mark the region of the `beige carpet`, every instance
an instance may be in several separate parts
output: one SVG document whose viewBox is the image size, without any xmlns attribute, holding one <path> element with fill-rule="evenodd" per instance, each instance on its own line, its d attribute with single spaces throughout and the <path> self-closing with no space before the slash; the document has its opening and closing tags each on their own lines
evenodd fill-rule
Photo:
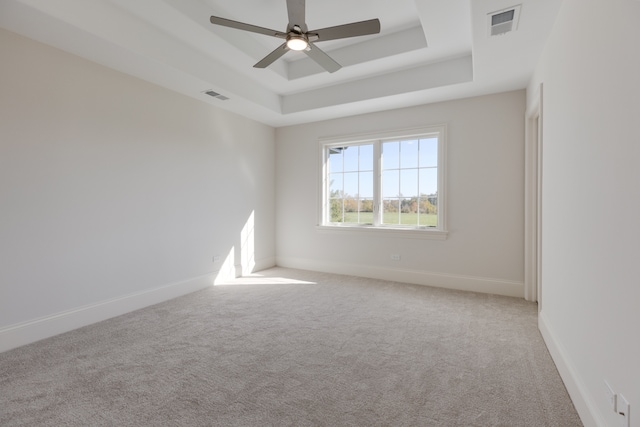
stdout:
<svg viewBox="0 0 640 427">
<path fill-rule="evenodd" d="M 276 268 L 237 281 L 233 286 L 218 286 L 14 350 L 0 354 L 0 426 L 563 426 L 582 425 L 536 327 L 536 305 L 519 299 L 453 291 L 367 279 Z"/>
</svg>

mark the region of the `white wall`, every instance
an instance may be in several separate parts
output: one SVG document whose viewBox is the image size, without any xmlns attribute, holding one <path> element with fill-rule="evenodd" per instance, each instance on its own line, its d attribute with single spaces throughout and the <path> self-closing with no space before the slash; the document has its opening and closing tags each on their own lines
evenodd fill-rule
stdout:
<svg viewBox="0 0 640 427">
<path fill-rule="evenodd" d="M 211 284 L 230 251 L 236 251 L 227 271 L 231 275 L 240 261 L 241 232 L 254 211 L 254 231 L 244 243 L 245 256 L 254 243 L 253 260 L 245 258 L 243 269 L 267 267 L 275 264 L 275 171 L 275 133 L 274 129 L 2 30 L 0 36 L 0 204 L 0 350 L 16 345 Z M 214 264 L 211 257 L 220 253 L 222 261 Z M 125 297 L 135 295 L 133 303 Z"/>
<path fill-rule="evenodd" d="M 276 130 L 277 184 L 277 264 L 284 266 L 398 280 L 415 283 L 519 296 L 523 296 L 523 233 L 524 125 L 525 91 L 507 93 L 358 116 L 310 124 L 280 128 Z M 419 127 L 444 123 L 448 125 L 447 170 L 447 210 L 449 235 L 447 241 L 407 239 L 394 237 L 326 234 L 316 231 L 318 220 L 319 138 Z M 401 261 L 390 261 L 390 253 L 401 254 Z"/>
<path fill-rule="evenodd" d="M 603 381 L 608 380 L 615 392 L 622 393 L 631 404 L 631 426 L 640 426 L 640 280 L 638 268 L 640 257 L 640 133 L 638 126 L 640 115 L 640 2 L 629 0 L 565 0 L 529 90 L 529 101 L 533 101 L 536 88 L 543 82 L 543 204 L 542 309 L 540 327 L 585 425 L 617 426 L 617 416 L 607 405 Z"/>
</svg>

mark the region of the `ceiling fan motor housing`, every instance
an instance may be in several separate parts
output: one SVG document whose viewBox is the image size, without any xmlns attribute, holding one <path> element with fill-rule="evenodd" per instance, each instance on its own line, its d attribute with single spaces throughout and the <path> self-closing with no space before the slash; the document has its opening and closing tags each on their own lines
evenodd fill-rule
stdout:
<svg viewBox="0 0 640 427">
<path fill-rule="evenodd" d="M 306 34 L 295 30 L 300 30 L 299 26 L 294 26 L 287 35 L 286 44 L 289 49 L 296 51 L 303 51 L 309 47 L 309 40 Z"/>
</svg>

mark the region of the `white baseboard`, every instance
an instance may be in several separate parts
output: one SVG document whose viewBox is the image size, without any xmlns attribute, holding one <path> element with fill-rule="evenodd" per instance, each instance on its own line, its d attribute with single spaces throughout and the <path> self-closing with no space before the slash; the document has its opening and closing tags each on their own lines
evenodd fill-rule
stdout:
<svg viewBox="0 0 640 427">
<path fill-rule="evenodd" d="M 0 329 L 0 353 L 5 351 L 101 321 L 187 294 L 213 285 L 215 273 L 163 286 L 157 288 L 139 292 L 84 306 L 58 313 L 5 327 Z"/>
<path fill-rule="evenodd" d="M 430 286 L 450 289 L 485 293 L 524 298 L 524 282 L 472 276 L 457 275 L 434 272 L 399 269 L 384 267 L 327 262 L 314 260 L 283 257 L 279 257 L 275 260 L 277 265 L 282 267 L 356 276 Z"/>
<path fill-rule="evenodd" d="M 276 265 L 276 258 L 274 257 L 269 257 L 263 259 L 257 260 L 255 261 L 255 265 L 252 272 L 256 272 L 270 268 L 275 267 Z"/>
<path fill-rule="evenodd" d="M 578 413 L 585 427 L 606 427 L 607 425 L 597 407 L 593 402 L 582 380 L 576 371 L 561 342 L 557 338 L 543 311 L 540 311 L 538 319 L 538 325 L 542 336 L 561 377 Z"/>
</svg>

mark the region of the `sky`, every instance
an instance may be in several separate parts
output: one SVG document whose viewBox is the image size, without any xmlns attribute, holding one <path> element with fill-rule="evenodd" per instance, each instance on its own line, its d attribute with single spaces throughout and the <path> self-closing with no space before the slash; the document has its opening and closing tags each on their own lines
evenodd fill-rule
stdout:
<svg viewBox="0 0 640 427">
<path fill-rule="evenodd" d="M 383 198 L 396 197 L 401 194 L 405 197 L 417 196 L 421 194 L 434 194 L 437 190 L 437 138 L 425 138 L 419 140 L 391 141 L 382 143 L 382 192 Z M 373 167 L 374 161 L 373 144 L 367 144 L 356 146 L 350 146 L 338 153 L 330 153 L 330 190 L 344 190 L 345 194 L 354 195 L 359 194 L 361 198 L 373 198 Z"/>
</svg>

